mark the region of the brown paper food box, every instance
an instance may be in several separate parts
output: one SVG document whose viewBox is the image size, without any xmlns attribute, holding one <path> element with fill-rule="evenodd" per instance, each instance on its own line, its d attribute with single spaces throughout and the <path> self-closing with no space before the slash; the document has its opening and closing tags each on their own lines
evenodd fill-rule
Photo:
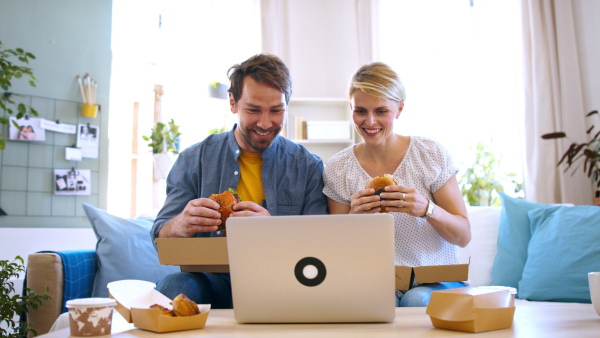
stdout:
<svg viewBox="0 0 600 338">
<path fill-rule="evenodd" d="M 489 287 L 465 287 L 453 289 L 434 291 L 431 296 L 426 312 L 430 316 L 433 326 L 438 328 L 470 332 L 475 333 L 509 328 L 512 326 L 515 309 L 514 302 L 514 291 L 509 290 L 512 288 L 491 286 Z"/>
<path fill-rule="evenodd" d="M 170 304 L 171 300 L 156 290 L 154 283 L 137 280 L 123 280 L 119 281 L 108 283 L 109 297 L 117 301 L 115 308 L 129 323 L 133 323 L 135 327 L 146 330 L 160 333 L 204 328 L 210 311 L 210 304 L 197 304 L 200 309 L 200 314 L 186 317 L 172 317 L 161 315 L 161 310 L 157 308 L 150 308 L 151 305 L 158 304 L 168 308 L 173 308 Z"/>
<path fill-rule="evenodd" d="M 164 265 L 179 265 L 182 272 L 229 272 L 227 245 L 227 237 L 213 237 L 211 238 L 159 238 L 155 239 L 157 246 L 160 263 Z M 395 284 L 397 290 L 409 290 L 415 281 L 421 283 L 467 281 L 469 264 L 430 266 L 417 267 L 397 266 L 395 271 L 396 279 Z"/>
</svg>

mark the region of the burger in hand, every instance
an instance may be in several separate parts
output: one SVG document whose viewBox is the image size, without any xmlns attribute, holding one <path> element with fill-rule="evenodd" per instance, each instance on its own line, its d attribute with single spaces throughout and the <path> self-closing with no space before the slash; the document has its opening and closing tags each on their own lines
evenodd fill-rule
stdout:
<svg viewBox="0 0 600 338">
<path fill-rule="evenodd" d="M 221 214 L 221 225 L 219 225 L 218 230 L 224 230 L 226 225 L 226 221 L 230 216 L 230 214 L 234 212 L 233 206 L 241 200 L 239 196 L 235 190 L 231 188 L 220 194 L 213 194 L 208 198 L 217 202 L 220 206 L 217 211 Z"/>
<path fill-rule="evenodd" d="M 379 195 L 383 192 L 385 192 L 385 187 L 392 185 L 397 185 L 398 183 L 396 179 L 391 175 L 385 174 L 381 177 L 377 176 L 369 180 L 366 185 L 366 189 L 375 189 L 375 195 Z M 385 206 L 381 206 L 381 213 L 388 213 Z"/>
</svg>

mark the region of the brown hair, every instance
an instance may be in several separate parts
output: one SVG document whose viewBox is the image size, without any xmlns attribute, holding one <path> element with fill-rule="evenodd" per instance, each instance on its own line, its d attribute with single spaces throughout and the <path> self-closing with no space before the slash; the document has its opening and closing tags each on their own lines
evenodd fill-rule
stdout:
<svg viewBox="0 0 600 338">
<path fill-rule="evenodd" d="M 292 92 L 292 80 L 288 69 L 280 58 L 271 54 L 256 54 L 240 64 L 233 65 L 228 71 L 228 75 L 230 82 L 230 87 L 228 92 L 232 94 L 235 102 L 238 102 L 242 94 L 243 86 L 243 79 L 248 75 L 252 77 L 255 81 L 265 83 L 279 89 L 285 95 L 286 103 L 289 103 Z"/>
<path fill-rule="evenodd" d="M 395 71 L 387 65 L 381 62 L 375 62 L 365 65 L 359 68 L 353 76 L 348 87 L 348 97 L 351 98 L 355 90 L 360 90 L 367 94 L 375 97 L 387 99 L 399 102 L 404 102 L 406 98 L 406 93 L 403 85 L 399 77 Z"/>
</svg>

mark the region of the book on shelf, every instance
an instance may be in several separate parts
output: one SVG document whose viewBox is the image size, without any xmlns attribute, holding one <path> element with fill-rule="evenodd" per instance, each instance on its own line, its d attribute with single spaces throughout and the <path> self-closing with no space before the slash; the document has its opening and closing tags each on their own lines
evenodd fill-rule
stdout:
<svg viewBox="0 0 600 338">
<path fill-rule="evenodd" d="M 293 125 L 294 129 L 293 138 L 296 139 L 300 140 L 302 139 L 306 139 L 306 120 L 305 122 L 302 116 L 294 116 L 294 123 Z"/>
</svg>

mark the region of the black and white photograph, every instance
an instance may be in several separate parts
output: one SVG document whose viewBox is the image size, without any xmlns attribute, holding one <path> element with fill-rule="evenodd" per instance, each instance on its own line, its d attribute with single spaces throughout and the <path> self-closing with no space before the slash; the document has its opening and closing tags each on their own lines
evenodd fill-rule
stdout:
<svg viewBox="0 0 600 338">
<path fill-rule="evenodd" d="M 91 170 L 87 169 L 70 169 L 54 169 L 55 183 L 55 195 L 91 195 Z"/>
<path fill-rule="evenodd" d="M 77 142 L 76 146 L 82 150 L 82 157 L 87 158 L 98 158 L 99 142 L 99 127 L 87 124 L 78 124 L 77 133 Z"/>
<path fill-rule="evenodd" d="M 45 141 L 45 130 L 41 126 L 41 118 L 35 118 L 27 117 L 19 119 L 15 117 L 10 117 L 9 138 L 10 140 L 27 141 Z M 18 129 L 15 125 L 14 122 L 20 127 Z"/>
</svg>

